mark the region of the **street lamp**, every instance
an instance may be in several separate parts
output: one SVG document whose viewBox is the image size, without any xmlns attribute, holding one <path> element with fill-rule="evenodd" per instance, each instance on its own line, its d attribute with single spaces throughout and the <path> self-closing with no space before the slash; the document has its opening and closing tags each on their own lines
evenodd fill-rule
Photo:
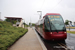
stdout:
<svg viewBox="0 0 75 50">
<path fill-rule="evenodd" d="M 30 18 L 30 23 L 29 24 L 31 29 L 31 16 Z"/>
<path fill-rule="evenodd" d="M 42 15 L 42 11 L 38 11 L 36 12 L 40 12 L 40 18 L 38 19 L 41 19 Z"/>
</svg>

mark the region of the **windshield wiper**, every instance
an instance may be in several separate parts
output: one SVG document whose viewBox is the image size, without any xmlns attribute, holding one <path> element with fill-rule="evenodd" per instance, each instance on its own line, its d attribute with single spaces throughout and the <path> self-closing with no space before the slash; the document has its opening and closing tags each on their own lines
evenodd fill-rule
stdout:
<svg viewBox="0 0 75 50">
<path fill-rule="evenodd" d="M 54 27 L 55 28 L 57 33 L 58 33 L 58 31 L 52 22 L 51 23 Z"/>
</svg>

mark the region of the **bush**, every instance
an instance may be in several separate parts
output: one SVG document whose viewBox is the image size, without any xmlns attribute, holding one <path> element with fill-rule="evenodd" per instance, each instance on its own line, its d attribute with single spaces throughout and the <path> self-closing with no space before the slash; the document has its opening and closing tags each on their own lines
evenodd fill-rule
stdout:
<svg viewBox="0 0 75 50">
<path fill-rule="evenodd" d="M 10 22 L 0 21 L 0 50 L 5 50 L 10 46 L 18 39 L 25 34 L 28 30 L 20 27 L 17 28 L 12 26 L 12 24 Z"/>
</svg>

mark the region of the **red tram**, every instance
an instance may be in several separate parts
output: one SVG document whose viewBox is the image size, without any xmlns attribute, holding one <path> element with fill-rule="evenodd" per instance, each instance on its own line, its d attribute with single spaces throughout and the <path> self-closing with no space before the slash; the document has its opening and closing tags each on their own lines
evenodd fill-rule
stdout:
<svg viewBox="0 0 75 50">
<path fill-rule="evenodd" d="M 43 38 L 47 40 L 65 40 L 67 38 L 67 34 L 65 26 L 63 19 L 61 15 L 57 13 L 47 13 L 44 17 L 43 15 L 43 19 L 41 19 L 36 23 L 35 27 L 36 29 Z"/>
</svg>

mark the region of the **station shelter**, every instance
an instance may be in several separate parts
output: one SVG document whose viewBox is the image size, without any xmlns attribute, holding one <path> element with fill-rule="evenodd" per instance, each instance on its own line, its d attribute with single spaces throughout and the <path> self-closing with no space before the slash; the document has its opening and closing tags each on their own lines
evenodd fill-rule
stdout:
<svg viewBox="0 0 75 50">
<path fill-rule="evenodd" d="M 23 27 L 24 29 L 23 19 L 19 17 L 4 17 L 7 18 L 9 21 L 10 22 L 12 23 L 13 20 L 13 26 L 19 27 Z"/>
</svg>

